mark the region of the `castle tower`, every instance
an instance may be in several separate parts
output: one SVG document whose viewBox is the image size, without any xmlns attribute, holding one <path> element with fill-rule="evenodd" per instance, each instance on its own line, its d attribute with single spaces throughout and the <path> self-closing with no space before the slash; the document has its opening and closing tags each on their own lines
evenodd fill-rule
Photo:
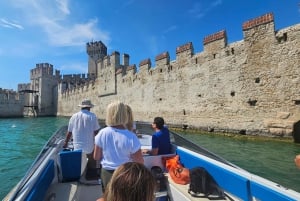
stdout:
<svg viewBox="0 0 300 201">
<path fill-rule="evenodd" d="M 57 85 L 60 78 L 60 72 L 58 71 L 53 72 L 53 65 L 46 63 L 38 63 L 35 68 L 31 70 L 30 74 L 31 84 L 31 91 L 35 93 L 30 94 L 29 101 L 28 100 L 29 105 L 33 107 L 35 111 L 37 116 L 48 116 L 55 115 L 57 111 Z"/>
<path fill-rule="evenodd" d="M 98 72 L 97 67 L 97 62 L 101 61 L 106 55 L 107 57 L 107 48 L 101 41 L 98 41 L 94 42 L 90 42 L 86 44 L 86 48 L 88 56 L 88 74 L 91 75 L 97 76 Z"/>
</svg>

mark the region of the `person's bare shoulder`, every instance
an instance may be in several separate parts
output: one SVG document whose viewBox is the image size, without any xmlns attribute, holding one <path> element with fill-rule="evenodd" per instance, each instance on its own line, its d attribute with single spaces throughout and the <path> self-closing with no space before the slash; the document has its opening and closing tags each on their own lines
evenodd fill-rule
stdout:
<svg viewBox="0 0 300 201">
<path fill-rule="evenodd" d="M 299 154 L 297 155 L 296 156 L 294 160 L 296 165 L 300 170 L 300 154 Z"/>
</svg>

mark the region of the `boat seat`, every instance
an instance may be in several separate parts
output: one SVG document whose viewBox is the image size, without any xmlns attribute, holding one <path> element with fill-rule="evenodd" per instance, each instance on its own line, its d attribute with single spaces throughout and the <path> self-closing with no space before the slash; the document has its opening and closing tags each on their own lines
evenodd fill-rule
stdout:
<svg viewBox="0 0 300 201">
<path fill-rule="evenodd" d="M 75 181 L 79 180 L 85 169 L 87 165 L 87 158 L 85 153 L 80 150 L 70 151 L 72 150 L 64 150 L 59 153 L 59 157 L 58 164 L 60 172 L 59 173 L 60 177 L 60 181 L 65 182 Z"/>
<path fill-rule="evenodd" d="M 54 164 L 54 160 L 50 159 L 52 160 L 49 160 L 45 167 L 42 171 L 38 177 L 37 181 L 36 181 L 28 194 L 24 200 L 27 201 L 31 201 L 44 200 L 44 198 L 48 189 L 54 178 L 55 172 Z"/>
<path fill-rule="evenodd" d="M 154 166 L 159 166 L 164 172 L 165 170 L 165 166 L 162 162 L 162 157 L 168 157 L 175 156 L 175 153 L 171 154 L 167 154 L 151 156 L 152 155 L 145 155 L 143 156 L 144 160 L 144 165 L 149 169 L 150 169 Z"/>
</svg>

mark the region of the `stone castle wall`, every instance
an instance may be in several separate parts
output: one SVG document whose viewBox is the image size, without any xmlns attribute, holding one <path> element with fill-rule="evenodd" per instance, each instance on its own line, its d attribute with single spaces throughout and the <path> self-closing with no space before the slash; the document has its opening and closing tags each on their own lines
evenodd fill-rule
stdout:
<svg viewBox="0 0 300 201">
<path fill-rule="evenodd" d="M 21 117 L 23 116 L 24 102 L 24 95 L 22 94 L 17 93 L 16 91 L 3 89 L 0 88 L 0 118 L 17 117 Z"/>
<path fill-rule="evenodd" d="M 226 31 L 222 30 L 204 38 L 203 43 L 204 47 L 202 52 L 194 52 L 193 43 L 189 42 L 176 48 L 176 57 L 175 61 L 170 61 L 169 51 L 156 55 L 155 64 L 152 68 L 151 59 L 146 59 L 140 62 L 138 73 L 135 65 L 129 66 L 129 61 L 120 65 L 120 54 L 116 52 L 106 56 L 97 63 L 97 78 L 77 87 L 67 88 L 63 82 L 58 87 L 58 110 L 57 115 L 64 116 L 70 116 L 79 110 L 77 106 L 83 98 L 89 98 L 96 106 L 92 109 L 100 119 L 105 119 L 106 107 L 112 100 L 120 99 L 131 106 L 136 120 L 151 122 L 155 116 L 163 116 L 168 124 L 185 125 L 190 127 L 213 131 L 237 132 L 243 134 L 261 134 L 287 136 L 291 136 L 295 125 L 300 119 L 300 93 L 299 89 L 300 81 L 300 24 L 295 25 L 275 32 L 273 14 L 269 13 L 246 22 L 242 25 L 243 40 L 228 44 Z"/>
<path fill-rule="evenodd" d="M 36 93 L 29 93 L 29 105 L 36 106 L 35 110 L 37 116 L 46 116 L 55 115 L 57 110 L 57 101 L 58 97 L 57 92 L 58 91 L 57 87 L 58 83 L 61 78 L 60 71 L 57 70 L 54 72 L 52 64 L 46 63 L 40 63 L 35 65 L 37 66 L 31 70 L 30 75 L 30 79 L 31 81 L 30 86 L 32 91 L 36 91 Z"/>
</svg>

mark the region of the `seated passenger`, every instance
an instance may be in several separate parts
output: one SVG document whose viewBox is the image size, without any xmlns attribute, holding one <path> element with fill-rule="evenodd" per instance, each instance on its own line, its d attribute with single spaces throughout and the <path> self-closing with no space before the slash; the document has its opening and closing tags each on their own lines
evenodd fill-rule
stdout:
<svg viewBox="0 0 300 201">
<path fill-rule="evenodd" d="M 155 117 L 153 123 L 152 122 L 152 127 L 155 131 L 155 132 L 152 136 L 152 149 L 150 150 L 143 150 L 143 154 L 144 153 L 152 155 L 158 155 L 169 154 L 171 153 L 171 149 L 170 136 L 168 128 L 164 125 L 165 123 L 163 118 L 161 117 Z"/>
</svg>

